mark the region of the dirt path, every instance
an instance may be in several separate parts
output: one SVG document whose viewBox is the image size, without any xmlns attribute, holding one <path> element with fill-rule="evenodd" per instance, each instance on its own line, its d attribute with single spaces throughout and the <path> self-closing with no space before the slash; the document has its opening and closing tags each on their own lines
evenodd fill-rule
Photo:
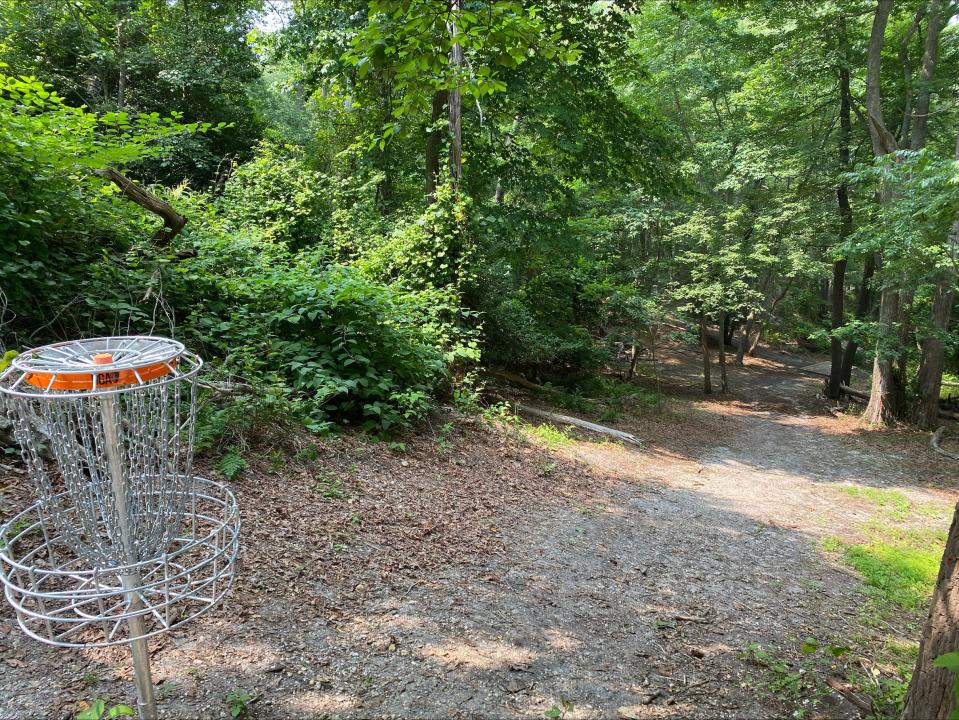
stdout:
<svg viewBox="0 0 959 720">
<path fill-rule="evenodd" d="M 896 486 L 916 501 L 934 503 L 954 498 L 949 465 L 928 454 L 923 436 L 863 432 L 852 420 L 835 418 L 815 396 L 819 381 L 796 373 L 799 360 L 776 356 L 732 372 L 735 395 L 722 401 L 674 400 L 664 413 L 622 418 L 620 425 L 648 440 L 647 449 L 581 440 L 559 447 L 556 457 L 514 441 L 509 434 L 460 427 L 439 443 L 419 440 L 400 456 L 354 439 L 321 450 L 316 461 L 279 479 L 250 478 L 238 487 L 245 514 L 245 570 L 234 597 L 220 612 L 158 642 L 153 656 L 162 705 L 170 717 L 226 715 L 225 694 L 239 686 L 254 695 L 253 717 L 542 717 L 553 708 L 566 717 L 770 717 L 785 710 L 766 693 L 757 667 L 743 658 L 752 645 L 794 658 L 804 638 L 839 641 L 855 633 L 860 581 L 820 552 L 822 536 L 854 537 L 872 509 L 837 489 L 838 485 Z M 32 713 L 70 717 L 80 699 L 97 695 L 131 701 L 122 651 L 52 651 L 21 638 L 7 612 L 0 623 L 0 717 Z M 344 477 L 345 498 L 334 504 L 303 499 L 330 469 Z M 685 389 L 695 380 L 695 359 L 676 353 L 668 367 L 667 381 Z M 820 717 L 858 717 L 858 711 L 843 699 L 827 695 L 812 711 Z"/>
</svg>

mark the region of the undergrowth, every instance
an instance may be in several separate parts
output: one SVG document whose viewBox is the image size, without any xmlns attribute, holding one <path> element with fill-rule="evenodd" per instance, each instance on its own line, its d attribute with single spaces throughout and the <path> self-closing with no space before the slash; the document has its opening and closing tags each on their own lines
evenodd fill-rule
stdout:
<svg viewBox="0 0 959 720">
<path fill-rule="evenodd" d="M 821 541 L 822 549 L 856 572 L 861 577 L 864 600 L 858 609 L 858 629 L 850 641 L 861 657 L 859 663 L 849 665 L 845 678 L 860 692 L 872 699 L 875 718 L 895 718 L 901 713 L 905 693 L 916 660 L 921 626 L 937 576 L 946 537 L 950 508 L 944 503 L 914 501 L 898 490 L 853 486 L 838 489 L 844 494 L 868 504 L 873 510 L 872 517 L 859 526 L 860 538 L 853 540 L 828 536 Z M 934 519 L 941 529 L 928 529 L 930 519 Z"/>
</svg>

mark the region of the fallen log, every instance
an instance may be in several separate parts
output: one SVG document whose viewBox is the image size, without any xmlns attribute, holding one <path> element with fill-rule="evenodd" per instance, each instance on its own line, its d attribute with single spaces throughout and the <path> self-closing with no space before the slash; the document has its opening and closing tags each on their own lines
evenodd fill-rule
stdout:
<svg viewBox="0 0 959 720">
<path fill-rule="evenodd" d="M 570 416 L 550 412 L 517 403 L 516 411 L 543 418 L 556 423 L 569 425 L 613 437 L 638 447 L 642 447 L 642 440 L 629 433 Z"/>
<path fill-rule="evenodd" d="M 847 385 L 841 384 L 840 388 L 842 392 L 851 397 L 857 399 L 867 401 L 869 400 L 869 395 L 865 393 L 855 390 Z"/>
<path fill-rule="evenodd" d="M 952 459 L 959 460 L 959 454 L 948 451 L 940 446 L 946 430 L 945 426 L 941 426 L 933 433 L 930 442 L 932 449 L 936 452 L 944 456 Z"/>
<path fill-rule="evenodd" d="M 537 384 L 516 373 L 510 371 L 497 369 L 486 369 L 483 374 L 535 392 L 550 395 L 565 396 L 568 394 L 561 390 Z M 578 400 L 591 404 L 600 404 L 600 402 L 592 398 L 576 396 Z"/>
</svg>

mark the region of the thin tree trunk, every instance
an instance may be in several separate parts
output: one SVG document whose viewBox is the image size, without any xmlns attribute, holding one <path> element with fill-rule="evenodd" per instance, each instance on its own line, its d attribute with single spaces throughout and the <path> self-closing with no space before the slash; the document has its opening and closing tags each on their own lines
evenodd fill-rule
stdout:
<svg viewBox="0 0 959 720">
<path fill-rule="evenodd" d="M 890 288 L 884 288 L 881 297 L 879 325 L 879 338 L 873 370 L 870 397 L 864 416 L 865 421 L 876 424 L 891 424 L 897 417 L 897 401 L 899 394 L 897 388 L 897 379 L 893 363 L 894 357 L 884 346 L 883 340 L 893 337 L 893 328 L 899 316 L 899 293 Z"/>
<path fill-rule="evenodd" d="M 703 364 L 704 394 L 712 394 L 711 375 L 711 361 L 707 333 L 706 320 L 703 316 L 700 321 L 699 335 Z"/>
<path fill-rule="evenodd" d="M 884 346 L 890 337 L 899 315 L 899 293 L 892 285 L 886 285 L 882 291 L 880 308 L 879 337 L 874 362 L 870 399 L 864 418 L 869 422 L 886 424 L 894 421 L 897 413 L 896 402 L 899 395 L 893 364 L 893 357 Z M 874 156 L 878 157 L 895 151 L 897 147 L 895 139 L 888 130 L 883 119 L 881 99 L 881 58 L 886 28 L 894 0 L 878 0 L 874 16 L 867 56 L 866 107 L 871 142 Z M 883 194 L 878 201 L 887 203 L 890 199 L 887 194 Z"/>
<path fill-rule="evenodd" d="M 954 704 L 954 677 L 952 672 L 946 669 L 934 668 L 932 664 L 937 657 L 950 652 L 959 651 L 959 572 L 956 567 L 959 556 L 959 505 L 957 505 L 947 539 L 929 612 L 925 623 L 917 661 L 906 696 L 902 716 L 903 720 L 946 720 L 951 714 Z"/>
<path fill-rule="evenodd" d="M 903 72 L 904 89 L 903 94 L 904 100 L 902 120 L 900 128 L 899 143 L 904 146 L 910 144 L 911 131 L 913 115 L 912 105 L 913 91 L 912 67 L 909 56 L 909 45 L 928 9 L 923 5 L 917 11 L 912 22 L 900 43 L 899 57 Z"/>
<path fill-rule="evenodd" d="M 942 337 L 948 330 L 954 298 L 951 278 L 943 278 L 937 283 L 931 311 L 931 332 L 922 340 L 920 365 L 918 376 L 918 401 L 915 420 L 920 427 L 926 429 L 933 429 L 938 423 L 940 393 L 945 356 Z M 959 233 L 959 222 L 956 223 L 956 233 Z"/>
<path fill-rule="evenodd" d="M 726 362 L 726 341 L 721 332 L 719 347 L 719 363 L 721 383 L 721 393 L 728 393 L 728 384 Z M 719 317 L 719 326 L 721 330 L 727 326 L 728 315 L 725 311 L 721 311 Z"/>
<path fill-rule="evenodd" d="M 833 332 L 830 338 L 831 360 L 828 390 L 828 398 L 837 399 L 841 397 L 841 376 L 843 351 L 842 340 L 834 333 L 844 324 L 844 288 L 847 260 L 843 258 L 833 262 L 833 270 L 831 308 L 831 328 Z"/>
<path fill-rule="evenodd" d="M 835 260 L 833 266 L 831 302 L 831 360 L 828 396 L 832 399 L 837 399 L 841 396 L 843 348 L 841 339 L 834 334 L 844 323 L 845 277 L 847 266 L 847 259 L 843 257 Z M 851 131 L 850 72 L 846 65 L 845 38 L 844 33 L 841 40 L 843 56 L 840 69 L 840 126 L 839 149 L 840 170 L 847 173 L 850 163 L 850 151 L 849 147 Z M 840 242 L 844 242 L 852 234 L 852 214 L 846 182 L 841 180 L 836 191 L 840 220 Z"/>
<path fill-rule="evenodd" d="M 855 316 L 858 320 L 863 320 L 869 312 L 872 298 L 871 287 L 871 282 L 875 272 L 875 256 L 871 253 L 866 256 L 860 285 L 857 297 Z M 843 353 L 842 364 L 842 384 L 851 385 L 851 372 L 854 366 L 858 348 L 858 343 L 854 340 L 849 340 Z"/>
<path fill-rule="evenodd" d="M 754 326 L 756 317 L 755 310 L 751 309 L 742 328 L 741 326 L 736 356 L 736 364 L 742 366 Z"/>
<path fill-rule="evenodd" d="M 448 113 L 451 138 L 450 155 L 450 163 L 452 179 L 454 186 L 458 186 L 462 175 L 462 144 L 461 121 L 461 93 L 459 87 L 459 80 L 457 76 L 455 87 L 449 92 Z M 464 0 L 450 0 L 451 20 L 448 24 L 450 36 L 454 41 L 450 52 L 450 61 L 455 73 L 460 73 L 464 61 L 462 46 L 456 39 L 458 33 L 456 25 L 456 19 L 462 11 Z"/>
<path fill-rule="evenodd" d="M 425 186 L 427 198 L 429 202 L 433 201 L 440 171 L 440 159 L 442 143 L 442 132 L 434 126 L 444 116 L 449 95 L 447 91 L 441 90 L 434 93 L 432 100 L 431 127 L 427 135 L 425 159 Z"/>
<path fill-rule="evenodd" d="M 932 79 L 934 75 L 937 58 L 939 36 L 942 24 L 942 0 L 930 0 L 928 7 L 928 24 L 924 47 L 923 59 L 916 102 L 916 108 L 911 140 L 911 150 L 918 150 L 925 147 L 930 106 L 930 93 Z"/>
</svg>

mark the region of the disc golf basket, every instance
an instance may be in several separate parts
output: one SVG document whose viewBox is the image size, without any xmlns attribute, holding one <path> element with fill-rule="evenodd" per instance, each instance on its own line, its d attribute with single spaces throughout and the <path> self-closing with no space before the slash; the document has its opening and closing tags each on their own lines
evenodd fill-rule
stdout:
<svg viewBox="0 0 959 720">
<path fill-rule="evenodd" d="M 157 717 L 146 641 L 215 607 L 231 586 L 239 544 L 239 515 L 235 497 L 223 485 L 192 475 L 197 375 L 203 362 L 178 342 L 164 338 L 127 336 L 89 339 L 45 346 L 20 354 L 0 377 L 0 387 L 38 502 L 0 526 L 0 582 L 25 634 L 40 641 L 65 648 L 131 644 L 140 718 Z"/>
</svg>

